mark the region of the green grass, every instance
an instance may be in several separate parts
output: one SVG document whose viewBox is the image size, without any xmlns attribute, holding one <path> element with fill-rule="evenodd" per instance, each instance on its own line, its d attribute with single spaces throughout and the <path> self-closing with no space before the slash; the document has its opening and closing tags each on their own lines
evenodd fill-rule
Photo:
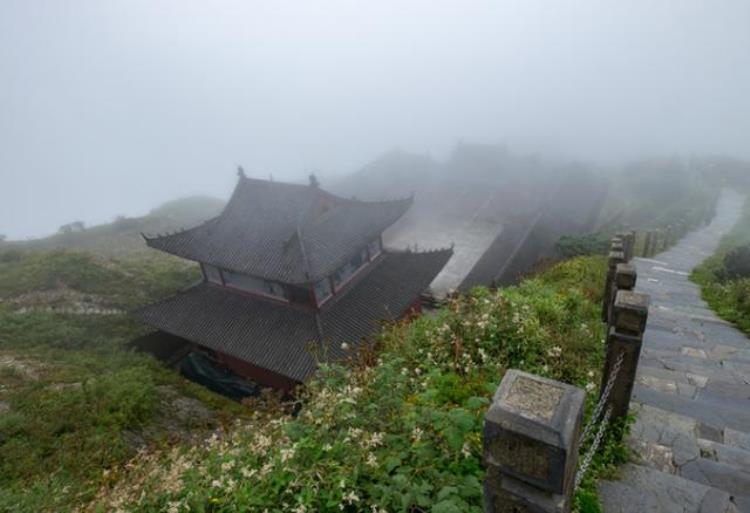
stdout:
<svg viewBox="0 0 750 513">
<path fill-rule="evenodd" d="M 701 286 L 702 295 L 712 309 L 721 317 L 734 323 L 744 331 L 750 334 L 750 278 L 728 278 L 724 266 L 724 258 L 732 249 L 750 244 L 750 199 L 744 205 L 741 218 L 731 231 L 722 240 L 716 253 L 703 262 L 693 273 L 691 278 Z"/>
<path fill-rule="evenodd" d="M 84 504 L 95 510 L 166 511 L 172 506 L 193 511 L 280 511 L 303 507 L 310 511 L 368 511 L 375 506 L 391 511 L 481 511 L 481 432 L 484 412 L 506 369 L 518 368 L 589 389 L 587 411 L 592 410 L 604 353 L 604 331 L 598 317 L 605 266 L 603 257 L 585 257 L 563 262 L 517 286 L 493 292 L 481 288 L 451 303 L 436 315 L 386 327 L 380 336 L 377 351 L 353 355 L 349 365 L 327 366 L 298 399 L 303 407 L 299 416 L 289 417 L 289 407 L 270 398 L 257 401 L 249 419 L 247 410 L 184 380 L 149 357 L 124 350 L 125 343 L 147 330 L 124 316 L 65 315 L 42 310 L 19 314 L 16 299 L 60 289 L 91 296 L 93 301 L 125 309 L 188 287 L 199 275 L 195 267 L 169 258 L 110 259 L 77 252 L 17 252 L 0 258 L 0 358 L 1 400 L 11 407 L 0 419 L 0 511 L 69 511 Z M 626 456 L 621 443 L 608 436 L 576 498 L 579 512 L 599 512 L 595 488 L 597 476 L 609 476 Z M 178 415 L 173 398 L 193 398 L 213 413 L 209 424 Z M 206 444 L 189 440 L 220 424 L 226 425 L 225 435 Z"/>
<path fill-rule="evenodd" d="M 81 232 L 63 234 L 59 233 L 44 238 L 27 241 L 0 241 L 0 248 L 9 248 L 39 251 L 47 251 L 61 249 L 79 251 L 84 251 L 102 256 L 122 258 L 146 256 L 152 252 L 144 243 L 141 233 L 152 235 L 188 228 L 198 224 L 219 214 L 224 206 L 224 202 L 218 199 L 202 196 L 194 196 L 168 202 L 153 210 L 146 216 L 129 218 L 119 217 L 113 222 L 90 227 Z"/>
<path fill-rule="evenodd" d="M 18 313 L 30 295 L 65 291 L 77 298 L 89 296 L 98 304 L 123 309 L 170 294 L 192 283 L 199 274 L 195 267 L 167 258 L 144 258 L 136 260 L 111 260 L 68 251 L 24 252 L 0 255 L 0 364 L 0 399 L 9 409 L 0 416 L 0 511 L 26 512 L 67 511 L 91 500 L 107 478 L 106 472 L 132 458 L 140 446 L 163 447 L 229 422 L 246 410 L 181 378 L 149 357 L 125 349 L 126 343 L 148 330 L 123 315 L 66 315 L 46 311 L 38 298 L 31 300 L 31 312 Z M 182 403 L 210 414 L 192 419 L 179 409 Z"/>
<path fill-rule="evenodd" d="M 195 264 L 153 252 L 145 257 L 129 259 L 116 259 L 96 256 L 92 254 L 68 250 L 32 251 L 9 249 L 0 251 L 0 299 L 8 299 L 30 293 L 69 289 L 85 296 L 100 296 L 107 307 L 129 308 L 149 300 L 162 297 L 200 279 L 200 270 Z"/>
<path fill-rule="evenodd" d="M 296 418 L 283 414 L 283 407 L 258 406 L 255 419 L 237 424 L 232 431 L 203 445 L 186 445 L 175 450 L 150 452 L 128 467 L 121 467 L 95 502 L 102 512 L 117 505 L 128 511 L 291 511 L 324 512 L 385 511 L 480 512 L 482 508 L 482 428 L 485 409 L 507 368 L 518 368 L 589 389 L 587 409 L 592 410 L 603 361 L 604 326 L 599 322 L 601 290 L 605 271 L 605 259 L 590 256 L 565 262 L 518 286 L 492 292 L 482 288 L 454 301 L 436 315 L 385 328 L 376 351 L 354 355 L 350 366 L 326 366 L 320 376 L 311 381 L 300 399 L 301 411 Z M 594 484 L 597 476 L 612 474 L 614 466 L 626 457 L 621 444 L 612 437 L 598 456 L 577 498 L 578 510 L 588 513 L 599 511 Z"/>
</svg>

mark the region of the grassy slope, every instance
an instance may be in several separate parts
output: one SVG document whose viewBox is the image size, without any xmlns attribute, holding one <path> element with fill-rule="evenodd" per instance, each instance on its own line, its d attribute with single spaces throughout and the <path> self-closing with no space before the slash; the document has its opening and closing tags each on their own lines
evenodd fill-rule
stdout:
<svg viewBox="0 0 750 513">
<path fill-rule="evenodd" d="M 65 251 L 17 253 L 0 252 L 0 401 L 8 410 L 0 414 L 0 511 L 65 511 L 89 499 L 107 478 L 102 472 L 133 457 L 137 449 L 145 444 L 163 445 L 170 437 L 204 433 L 237 414 L 239 407 L 184 380 L 149 357 L 124 350 L 123 345 L 145 330 L 123 315 L 65 315 L 47 311 L 50 301 L 57 307 L 67 306 L 71 297 L 104 308 L 126 308 L 169 294 L 194 281 L 200 275 L 196 268 L 168 258 L 153 257 L 134 260 L 118 261 Z M 21 307 L 29 308 L 28 313 L 18 313 Z"/>
<path fill-rule="evenodd" d="M 378 353 L 358 355 L 351 368 L 332 366 L 310 383 L 303 397 L 301 414 L 294 419 L 267 405 L 257 408 L 254 420 L 240 423 L 223 437 L 211 439 L 208 444 L 187 444 L 169 451 L 152 451 L 113 473 L 111 486 L 104 487 L 89 509 L 93 511 L 122 507 L 132 511 L 432 511 L 437 513 L 481 511 L 481 432 L 484 411 L 506 368 L 519 368 L 586 387 L 592 403 L 603 359 L 603 327 L 598 319 L 600 292 L 604 277 L 604 260 L 596 256 L 567 261 L 518 286 L 490 294 L 485 288 L 452 303 L 435 315 L 384 329 Z M 609 443 L 578 496 L 581 511 L 597 511 L 592 478 L 612 470 L 612 462 L 623 459 L 620 447 Z"/>
<path fill-rule="evenodd" d="M 0 248 L 8 247 L 37 250 L 69 249 L 91 252 L 112 257 L 141 256 L 149 253 L 140 233 L 150 235 L 188 228 L 219 214 L 224 205 L 223 201 L 211 197 L 195 196 L 168 202 L 155 209 L 145 216 L 141 217 L 119 219 L 111 223 L 90 227 L 82 232 L 66 234 L 57 234 L 44 238 L 24 242 L 18 241 L 0 243 Z"/>
<path fill-rule="evenodd" d="M 725 279 L 722 274 L 724 257 L 733 248 L 750 244 L 750 199 L 745 204 L 741 218 L 729 234 L 724 237 L 717 252 L 698 267 L 692 275 L 692 279 L 701 285 L 703 297 L 718 314 L 725 319 L 735 323 L 746 332 L 750 333 L 750 278 L 738 279 Z"/>
</svg>

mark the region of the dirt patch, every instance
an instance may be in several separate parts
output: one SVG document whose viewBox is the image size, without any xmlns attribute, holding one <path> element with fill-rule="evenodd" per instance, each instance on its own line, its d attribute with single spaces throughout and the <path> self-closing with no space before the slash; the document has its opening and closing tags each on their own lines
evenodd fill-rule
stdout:
<svg viewBox="0 0 750 513">
<path fill-rule="evenodd" d="M 35 380 L 39 379 L 39 371 L 42 367 L 40 363 L 27 360 L 23 360 L 11 355 L 5 354 L 6 355 L 0 354 L 0 371 L 12 372 L 18 374 L 22 379 Z"/>
<path fill-rule="evenodd" d="M 0 299 L 0 303 L 8 305 L 18 313 L 25 313 L 41 311 L 72 314 L 108 314 L 121 313 L 121 311 L 113 307 L 104 297 L 93 294 L 85 294 L 61 284 L 58 288 L 44 291 L 35 291 L 4 299 Z"/>
</svg>

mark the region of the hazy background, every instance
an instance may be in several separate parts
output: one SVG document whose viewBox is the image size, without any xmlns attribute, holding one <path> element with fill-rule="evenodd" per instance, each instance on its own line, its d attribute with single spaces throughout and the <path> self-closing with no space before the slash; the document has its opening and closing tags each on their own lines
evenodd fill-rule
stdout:
<svg viewBox="0 0 750 513">
<path fill-rule="evenodd" d="M 747 0 L 509 1 L 266 1 L 1 1 L 0 6 L 0 231 L 15 239 L 52 233 L 60 224 L 77 219 L 92 223 L 111 220 L 116 214 L 140 215 L 165 200 L 200 192 L 225 198 L 235 184 L 235 166 L 241 163 L 249 175 L 301 180 L 313 169 L 324 175 L 352 172 L 388 149 L 401 148 L 441 158 L 459 141 L 505 142 L 513 149 L 608 162 L 651 154 L 722 153 L 750 157 L 750 4 Z"/>
</svg>

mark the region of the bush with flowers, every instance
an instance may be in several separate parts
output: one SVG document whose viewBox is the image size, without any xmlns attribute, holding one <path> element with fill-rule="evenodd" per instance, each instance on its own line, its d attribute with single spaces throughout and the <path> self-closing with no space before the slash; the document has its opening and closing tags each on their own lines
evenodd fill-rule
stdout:
<svg viewBox="0 0 750 513">
<path fill-rule="evenodd" d="M 349 362 L 323 366 L 319 375 L 306 384 L 293 411 L 268 399 L 255 405 L 254 417 L 215 434 L 204 443 L 141 454 L 125 466 L 109 473 L 110 480 L 89 507 L 90 511 L 245 512 L 412 512 L 457 513 L 482 511 L 482 417 L 506 368 L 518 368 L 595 390 L 602 364 L 604 330 L 599 320 L 599 290 L 604 278 L 604 259 L 589 256 L 564 262 L 518 286 L 491 292 L 483 288 L 455 300 L 436 314 L 385 327 L 375 348 L 352 355 Z M 592 485 L 584 488 L 586 511 L 596 510 Z M 596 473 L 607 468 L 609 462 L 600 461 L 594 466 Z"/>
</svg>

